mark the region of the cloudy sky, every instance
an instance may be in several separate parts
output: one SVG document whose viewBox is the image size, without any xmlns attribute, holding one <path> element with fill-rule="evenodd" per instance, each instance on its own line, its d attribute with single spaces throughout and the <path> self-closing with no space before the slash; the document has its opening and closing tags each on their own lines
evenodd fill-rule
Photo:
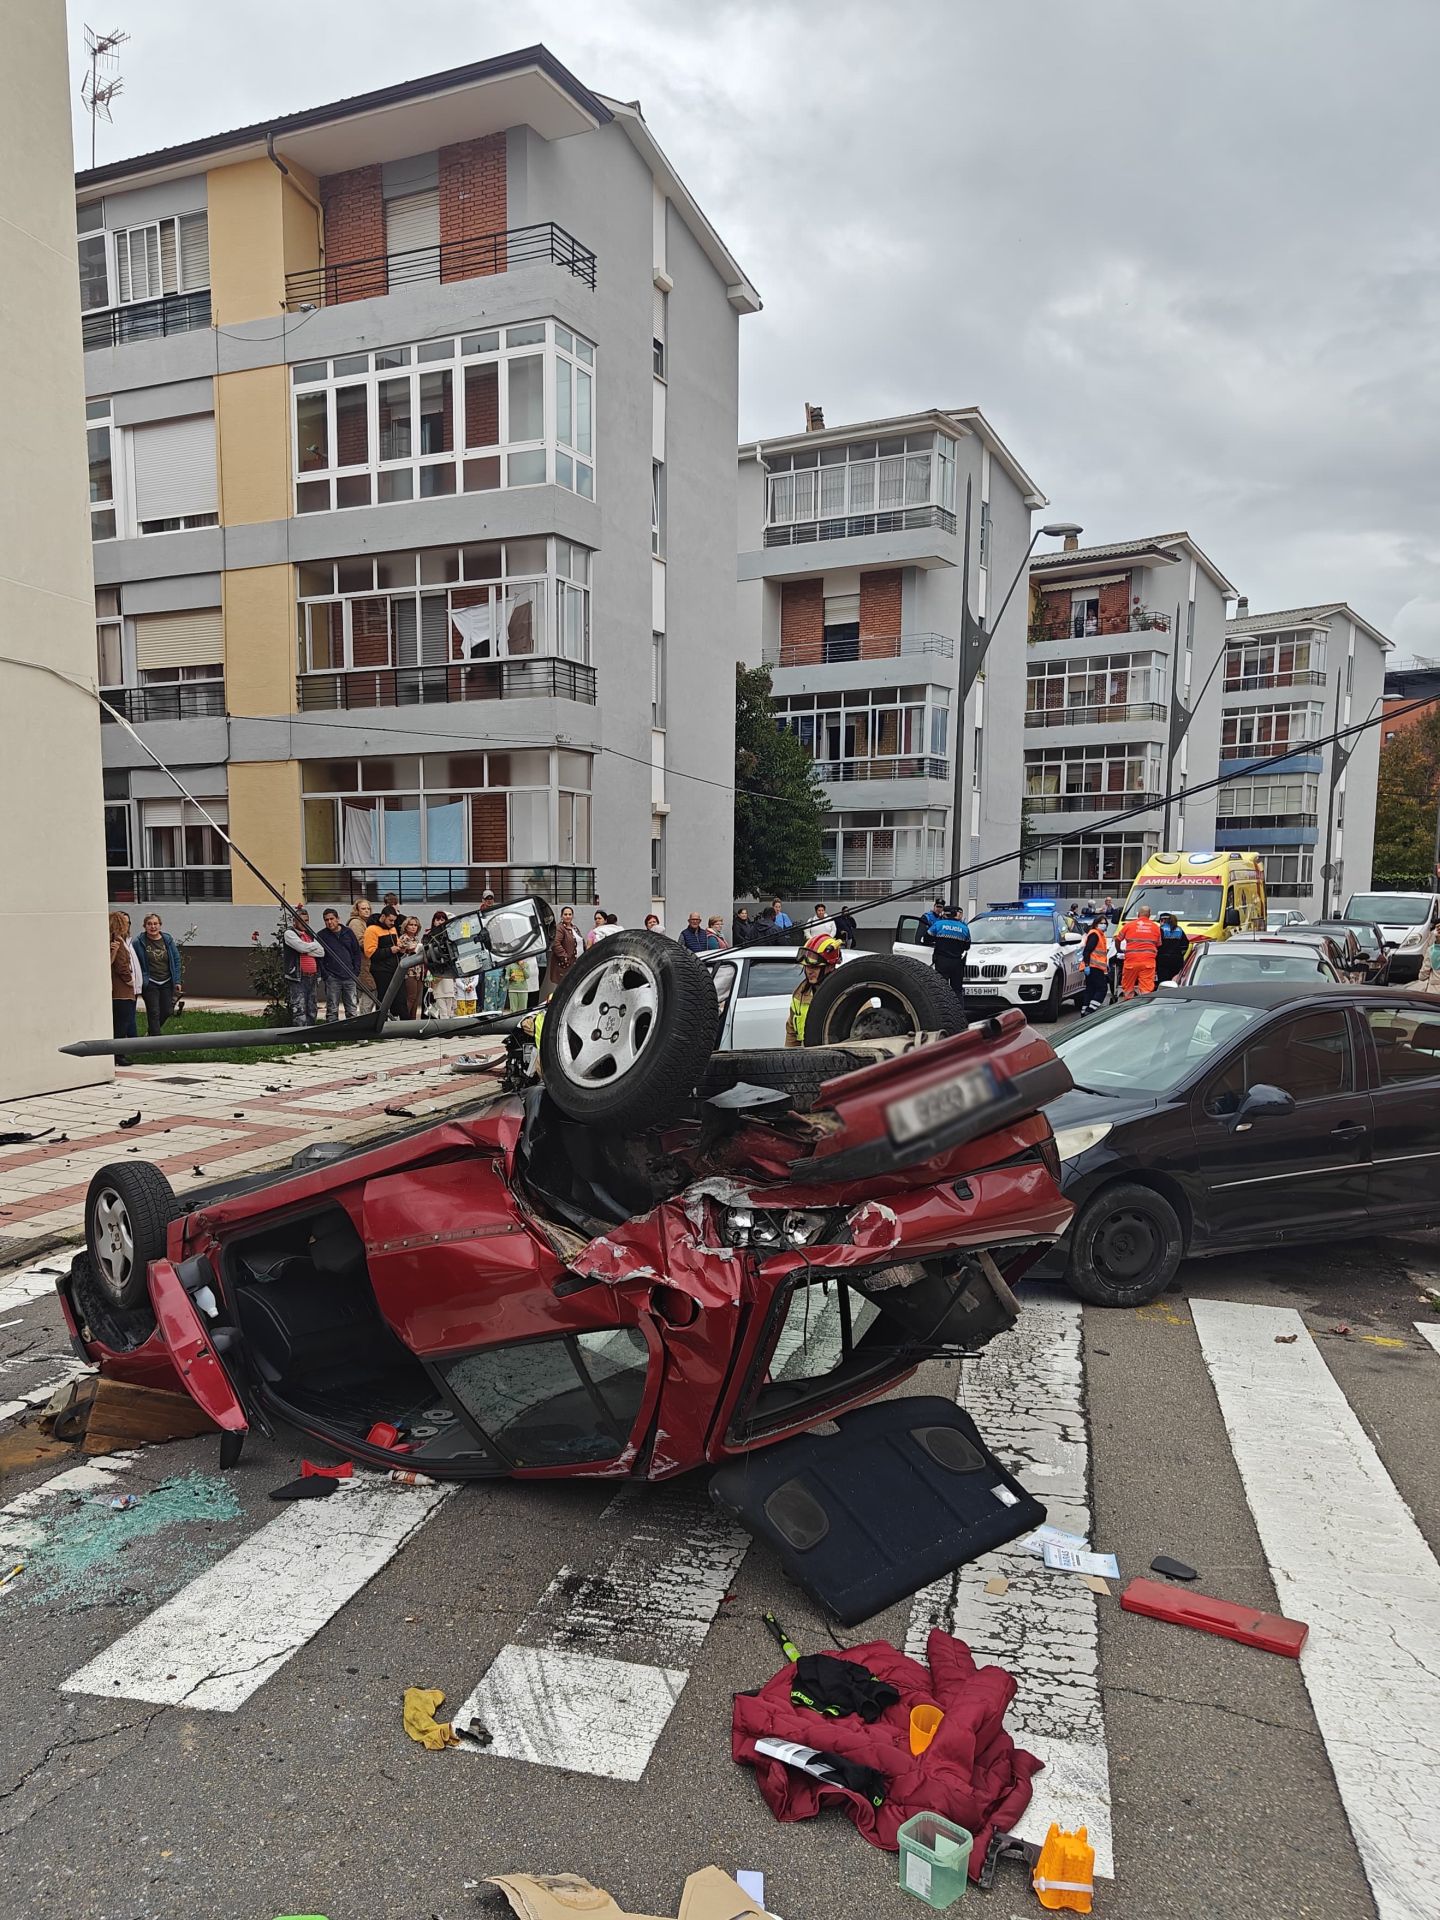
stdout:
<svg viewBox="0 0 1440 1920">
<path fill-rule="evenodd" d="M 979 404 L 1064 516 L 1097 541 L 1187 528 L 1258 610 L 1344 597 L 1410 651 L 1440 656 L 1440 109 L 1440 6 L 1433 0 L 619 0 L 406 0 L 254 0 L 228 8 L 123 0 L 101 18 L 90 0 L 68 0 L 76 48 L 83 19 L 130 30 L 114 126 L 99 127 L 99 159 L 115 159 L 542 40 L 596 91 L 640 101 L 654 132 L 761 292 L 766 310 L 742 323 L 741 436 L 798 429 L 804 400 L 822 403 L 831 424 L 936 405 Z M 89 127 L 77 105 L 76 153 L 88 159 Z"/>
</svg>

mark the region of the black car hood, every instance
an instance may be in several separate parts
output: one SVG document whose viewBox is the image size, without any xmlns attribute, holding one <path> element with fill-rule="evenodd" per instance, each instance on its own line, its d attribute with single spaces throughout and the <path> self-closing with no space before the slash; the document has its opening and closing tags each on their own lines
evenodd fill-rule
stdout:
<svg viewBox="0 0 1440 1920">
<path fill-rule="evenodd" d="M 1075 1085 L 1042 1109 L 1055 1132 L 1070 1127 L 1106 1122 L 1117 1125 L 1141 1118 L 1156 1111 L 1160 1103 L 1157 1097 L 1132 1090 L 1118 1090 L 1113 1093 L 1091 1091 Z"/>
</svg>

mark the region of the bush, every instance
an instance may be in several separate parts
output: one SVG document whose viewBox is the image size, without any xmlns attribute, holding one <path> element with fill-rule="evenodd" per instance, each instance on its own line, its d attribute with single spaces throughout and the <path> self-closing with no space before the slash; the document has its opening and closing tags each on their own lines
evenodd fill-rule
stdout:
<svg viewBox="0 0 1440 1920">
<path fill-rule="evenodd" d="M 266 1014 L 274 1024 L 289 1024 L 289 998 L 284 968 L 283 939 L 285 925 L 283 921 L 277 924 L 272 940 L 267 943 L 256 937 L 251 951 L 250 974 L 255 996 L 266 1001 Z"/>
</svg>

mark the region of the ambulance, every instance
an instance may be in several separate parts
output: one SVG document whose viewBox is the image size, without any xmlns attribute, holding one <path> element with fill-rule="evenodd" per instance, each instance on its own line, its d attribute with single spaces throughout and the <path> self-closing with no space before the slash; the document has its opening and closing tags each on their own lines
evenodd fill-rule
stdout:
<svg viewBox="0 0 1440 1920">
<path fill-rule="evenodd" d="M 1131 919 L 1143 904 L 1157 920 L 1162 913 L 1172 913 L 1190 940 L 1223 940 L 1237 933 L 1264 933 L 1266 926 L 1266 897 L 1262 859 L 1254 852 L 1157 853 L 1145 862 L 1132 887 L 1122 913 L 1122 922 Z"/>
</svg>

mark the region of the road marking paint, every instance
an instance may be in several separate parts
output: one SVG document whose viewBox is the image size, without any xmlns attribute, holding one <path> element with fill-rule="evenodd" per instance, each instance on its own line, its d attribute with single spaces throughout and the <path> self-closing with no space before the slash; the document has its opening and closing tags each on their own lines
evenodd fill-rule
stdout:
<svg viewBox="0 0 1440 1920">
<path fill-rule="evenodd" d="M 659 1488 L 626 1488 L 604 1511 L 601 1524 L 631 1521 L 630 1532 L 614 1558 L 598 1572 L 563 1567 L 453 1718 L 457 1728 L 480 1725 L 493 1737 L 484 1757 L 512 1759 L 625 1781 L 640 1781 L 751 1539 L 717 1512 L 703 1488 L 669 1485 Z"/>
<path fill-rule="evenodd" d="M 1433 1822 L 1440 1795 L 1440 1566 L 1297 1312 L 1286 1309 L 1193 1299 L 1190 1309 L 1282 1612 L 1310 1624 L 1300 1666 L 1381 1920 L 1419 1920 L 1434 1914 Z M 1276 1335 L 1296 1335 L 1293 1345 L 1276 1345 Z"/>
<path fill-rule="evenodd" d="M 16 1496 L 0 1510 L 0 1549 L 32 1547 L 47 1536 L 46 1513 L 51 1501 L 61 1496 L 93 1493 L 109 1487 L 113 1479 L 140 1456 L 133 1452 L 121 1452 L 65 1469 Z"/>
<path fill-rule="evenodd" d="M 1415 1330 L 1440 1354 L 1440 1322 L 1428 1322 L 1424 1323 L 1414 1323 Z"/>
<path fill-rule="evenodd" d="M 74 1381 L 90 1374 L 92 1370 L 88 1364 L 76 1364 L 41 1386 L 28 1391 L 16 1399 L 0 1403 L 0 1423 L 46 1404 L 55 1392 Z"/>
<path fill-rule="evenodd" d="M 372 1475 L 358 1475 L 325 1500 L 292 1504 L 63 1682 L 62 1690 L 223 1712 L 234 1712 L 387 1564 L 456 1490 L 453 1484 L 427 1488 L 402 1486 Z"/>
<path fill-rule="evenodd" d="M 1113 1877 L 1111 1797 L 1099 1675 L 1096 1595 L 1076 1580 L 1045 1568 L 1042 1561 L 1011 1546 L 984 1556 L 920 1592 L 913 1601 L 905 1652 L 924 1661 L 929 1632 L 937 1627 L 963 1640 L 982 1663 L 995 1662 L 1014 1674 L 1019 1689 L 1005 1719 L 1018 1744 L 1038 1754 L 1046 1768 L 1034 1778 L 1034 1797 L 1016 1830 L 1025 1838 L 1041 1842 L 1052 1819 L 1066 1829 L 1087 1825 L 1098 1875 Z M 1088 1443 L 1083 1400 L 1082 1307 L 1074 1298 L 1044 1295 L 1026 1301 L 1018 1323 L 962 1366 L 957 1403 L 972 1415 L 985 1441 L 1047 1508 L 1049 1523 L 1089 1539 Z M 986 1584 L 999 1578 L 1009 1582 L 1002 1599 L 986 1595 Z"/>
<path fill-rule="evenodd" d="M 0 1312 L 45 1295 L 55 1295 L 57 1280 L 68 1268 L 73 1251 L 53 1256 L 50 1262 L 21 1270 L 0 1283 Z"/>
</svg>

